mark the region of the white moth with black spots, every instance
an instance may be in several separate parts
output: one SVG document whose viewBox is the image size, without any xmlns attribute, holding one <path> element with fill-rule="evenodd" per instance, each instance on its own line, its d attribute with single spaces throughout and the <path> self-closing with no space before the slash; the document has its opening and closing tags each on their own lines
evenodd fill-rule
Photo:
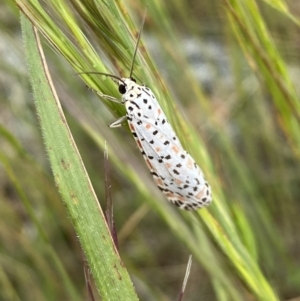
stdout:
<svg viewBox="0 0 300 301">
<path fill-rule="evenodd" d="M 122 95 L 122 101 L 110 96 L 97 92 L 100 96 L 108 99 L 112 101 L 124 104 L 126 109 L 127 114 L 110 125 L 112 127 L 119 127 L 123 121 L 127 120 L 131 132 L 159 189 L 161 190 L 168 200 L 181 209 L 190 210 L 195 210 L 205 206 L 209 205 L 212 200 L 211 190 L 209 185 L 205 179 L 201 170 L 190 155 L 183 148 L 152 91 L 147 87 L 138 85 L 135 80 L 131 77 L 135 58 L 140 37 L 141 31 L 140 31 L 133 59 L 130 75 L 128 78 L 120 78 L 113 75 L 97 72 L 118 80 L 119 91 Z M 85 72 L 88 73 L 98 73 L 96 72 Z M 144 23 L 144 17 L 142 28 Z"/>
</svg>

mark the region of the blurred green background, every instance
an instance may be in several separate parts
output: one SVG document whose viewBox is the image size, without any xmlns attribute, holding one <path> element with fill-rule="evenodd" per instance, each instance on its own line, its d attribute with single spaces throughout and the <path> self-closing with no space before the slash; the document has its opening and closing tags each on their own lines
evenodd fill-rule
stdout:
<svg viewBox="0 0 300 301">
<path fill-rule="evenodd" d="M 194 156 L 212 184 L 216 198 L 210 212 L 220 224 L 222 218 L 231 220 L 242 242 L 280 300 L 300 300 L 300 157 L 299 106 L 300 50 L 300 1 L 191 1 L 183 0 L 172 3 L 159 4 L 154 1 L 147 1 L 148 13 L 142 36 L 143 44 L 154 61 L 153 69 L 161 76 L 162 85 L 156 87 L 148 78 L 140 77 L 144 64 L 137 64 L 138 79 L 156 91 L 162 87 L 169 91 L 176 107 L 166 101 L 163 105 L 183 143 Z M 71 130 L 101 205 L 105 205 L 103 158 L 103 141 L 107 140 L 111 150 L 111 176 L 115 223 L 119 238 L 120 255 L 129 272 L 141 300 L 176 300 L 182 283 L 189 254 L 194 254 L 194 261 L 183 300 L 232 300 L 229 292 L 236 291 L 241 300 L 264 300 L 254 295 L 248 282 L 236 272 L 226 253 L 220 249 L 207 224 L 194 219 L 193 215 L 159 203 L 166 201 L 155 186 L 131 135 L 125 128 L 110 129 L 107 125 L 116 119 L 124 109 L 101 102 L 95 93 L 89 90 L 63 58 L 44 41 L 47 62 Z M 0 5 L 0 91 L 0 141 L 0 300 L 70 300 L 74 290 L 77 300 L 88 300 L 83 270 L 83 255 L 69 217 L 55 185 L 45 150 L 31 91 L 22 41 L 18 9 L 13 1 L 3 1 Z M 125 16 L 129 14 L 135 22 L 130 28 L 139 28 L 145 5 L 142 1 L 129 1 L 119 2 Z M 113 60 L 114 54 L 101 45 L 96 45 L 99 55 L 106 65 L 122 71 L 127 69 Z M 169 225 L 174 213 L 174 223 L 180 220 L 191 230 L 191 236 L 183 238 Z M 60 268 L 49 259 L 47 244 L 52 246 L 61 262 Z M 231 287 L 217 285 L 222 273 L 227 276 Z M 93 45 L 97 42 L 95 28 L 87 34 Z M 48 238 L 44 240 L 33 219 L 37 220 Z M 200 242 L 197 248 L 192 247 L 195 233 Z M 213 250 L 214 262 L 207 261 L 209 250 Z M 213 206 L 224 206 L 224 217 L 219 212 Z M 62 280 L 65 274 L 69 276 L 70 288 Z M 83 22 L 79 25 L 87 33 L 89 24 Z M 109 79 L 98 77 L 98 81 L 111 84 Z M 250 7 L 256 7 L 258 11 L 246 11 Z M 190 125 L 194 130 L 192 135 L 188 130 Z M 140 182 L 134 180 L 133 171 Z M 100 301 L 95 289 L 95 298 Z M 146 190 L 149 199 L 145 200 Z"/>
</svg>

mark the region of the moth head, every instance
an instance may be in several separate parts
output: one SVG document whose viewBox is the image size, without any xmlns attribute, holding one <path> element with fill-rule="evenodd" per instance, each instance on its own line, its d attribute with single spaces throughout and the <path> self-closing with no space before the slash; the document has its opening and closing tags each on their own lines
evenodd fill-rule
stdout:
<svg viewBox="0 0 300 301">
<path fill-rule="evenodd" d="M 121 94 L 125 94 L 127 92 L 127 88 L 131 86 L 136 83 L 136 80 L 135 79 L 130 77 L 131 78 L 123 78 L 120 80 L 119 81 L 119 85 L 118 89 L 120 93 Z"/>
</svg>

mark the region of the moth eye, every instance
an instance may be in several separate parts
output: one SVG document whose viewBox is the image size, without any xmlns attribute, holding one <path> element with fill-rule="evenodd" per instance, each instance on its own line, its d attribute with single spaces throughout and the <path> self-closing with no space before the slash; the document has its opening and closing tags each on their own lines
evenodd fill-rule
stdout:
<svg viewBox="0 0 300 301">
<path fill-rule="evenodd" d="M 136 83 L 136 79 L 132 78 L 130 78 L 132 81 Z"/>
<path fill-rule="evenodd" d="M 125 94 L 126 92 L 126 88 L 124 84 L 120 84 L 119 87 L 119 91 L 121 94 Z"/>
</svg>

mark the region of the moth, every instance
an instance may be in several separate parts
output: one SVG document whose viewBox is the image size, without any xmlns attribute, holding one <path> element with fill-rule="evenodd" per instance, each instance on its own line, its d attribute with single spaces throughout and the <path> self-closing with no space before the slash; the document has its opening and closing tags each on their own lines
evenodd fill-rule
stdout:
<svg viewBox="0 0 300 301">
<path fill-rule="evenodd" d="M 154 94 L 148 87 L 138 84 L 132 76 L 134 63 L 145 19 L 144 17 L 138 37 L 131 66 L 130 74 L 128 78 L 121 78 L 117 76 L 109 74 L 97 72 L 84 72 L 86 73 L 101 74 L 112 78 L 117 81 L 120 94 L 123 96 L 121 101 L 111 96 L 96 92 L 102 97 L 115 102 L 125 105 L 127 114 L 111 124 L 112 128 L 121 126 L 122 122 L 127 120 L 131 132 L 136 142 L 139 149 L 142 154 L 158 188 L 159 188 L 169 201 L 181 209 L 190 210 L 195 210 L 210 204 L 212 200 L 211 188 L 205 179 L 202 171 L 190 154 L 185 151 L 171 125 L 168 121 Z"/>
</svg>

